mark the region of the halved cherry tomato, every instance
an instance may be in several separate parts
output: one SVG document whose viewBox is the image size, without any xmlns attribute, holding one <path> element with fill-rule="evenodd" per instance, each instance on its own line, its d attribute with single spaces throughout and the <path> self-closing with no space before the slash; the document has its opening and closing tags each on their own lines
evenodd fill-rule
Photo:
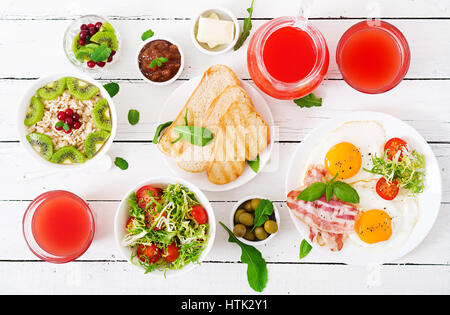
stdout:
<svg viewBox="0 0 450 315">
<path fill-rule="evenodd" d="M 176 260 L 179 255 L 179 253 L 178 248 L 175 242 L 173 242 L 165 249 L 162 255 L 163 258 L 169 263 L 170 263 Z"/>
<path fill-rule="evenodd" d="M 161 255 L 161 250 L 154 244 L 149 245 L 145 245 L 141 244 L 138 248 L 136 253 L 138 258 L 143 262 L 146 263 L 154 263 L 158 261 L 160 259 Z"/>
<path fill-rule="evenodd" d="M 153 212 L 150 210 L 148 210 L 145 215 L 145 219 L 147 228 L 150 228 L 153 224 L 154 220 L 158 219 L 159 217 L 159 212 Z M 158 231 L 159 231 L 165 228 L 165 223 L 162 223 L 160 227 L 156 226 L 158 225 L 153 226 L 153 230 Z M 166 213 L 162 213 L 162 216 L 166 218 L 167 218 L 167 214 Z"/>
<path fill-rule="evenodd" d="M 194 219 L 198 224 L 204 224 L 208 222 L 208 215 L 204 207 L 203 207 L 199 205 L 195 205 L 190 212 Z"/>
<path fill-rule="evenodd" d="M 397 182 L 395 181 L 388 183 L 386 179 L 383 177 L 378 180 L 378 181 L 376 185 L 376 191 L 380 197 L 386 200 L 393 200 L 397 195 L 399 191 L 399 187 Z"/>
<path fill-rule="evenodd" d="M 400 162 L 403 155 L 403 148 L 407 149 L 407 143 L 403 140 L 399 138 L 391 138 L 391 139 L 387 141 L 384 147 L 384 151 L 386 152 L 387 150 L 387 155 L 390 160 L 393 160 L 394 157 L 397 153 L 399 151 L 401 152 L 399 156 L 399 160 Z"/>
<path fill-rule="evenodd" d="M 132 217 L 128 217 L 130 218 L 127 220 L 125 227 L 126 225 L 126 229 L 130 230 L 131 229 L 133 225 L 133 221 L 136 220 Z"/>
<path fill-rule="evenodd" d="M 156 199 L 160 198 L 162 194 L 162 190 L 158 188 L 155 188 L 149 185 L 148 185 L 141 187 L 136 193 L 136 197 L 139 207 L 143 209 L 147 209 L 147 205 L 151 202 L 151 197 L 155 197 Z"/>
</svg>

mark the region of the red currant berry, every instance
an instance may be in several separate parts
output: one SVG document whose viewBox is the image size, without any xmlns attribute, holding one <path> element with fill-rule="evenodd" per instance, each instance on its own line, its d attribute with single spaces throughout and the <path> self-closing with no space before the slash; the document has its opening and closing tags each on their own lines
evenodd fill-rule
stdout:
<svg viewBox="0 0 450 315">
<path fill-rule="evenodd" d="M 73 124 L 73 129 L 79 129 L 81 127 L 81 123 L 79 121 L 75 121 Z"/>
<path fill-rule="evenodd" d="M 59 131 L 63 129 L 63 126 L 61 125 L 55 125 L 55 129 Z"/>
<path fill-rule="evenodd" d="M 96 26 L 92 23 L 89 23 L 87 26 L 89 28 L 94 27 Z"/>
<path fill-rule="evenodd" d="M 71 108 L 67 108 L 65 111 L 65 114 L 70 117 L 72 116 L 74 112 L 73 111 Z"/>
<path fill-rule="evenodd" d="M 91 60 L 87 62 L 87 66 L 90 68 L 94 68 L 95 66 L 95 62 Z"/>
<path fill-rule="evenodd" d="M 88 28 L 89 27 L 85 24 L 83 24 L 80 26 L 80 30 L 87 30 Z"/>
<path fill-rule="evenodd" d="M 57 116 L 58 120 L 63 121 L 65 119 L 66 115 L 64 111 L 59 111 L 61 112 L 58 112 Z"/>
<path fill-rule="evenodd" d="M 82 39 L 86 39 L 88 34 L 89 34 L 89 31 L 88 30 L 84 30 L 79 33 L 79 38 Z"/>
<path fill-rule="evenodd" d="M 71 133 L 72 129 L 71 128 L 67 128 L 69 129 L 63 131 L 67 134 Z"/>
<path fill-rule="evenodd" d="M 113 58 L 113 57 L 111 54 L 108 58 L 107 62 L 112 62 Z"/>
<path fill-rule="evenodd" d="M 70 117 L 66 117 L 64 121 L 69 127 L 72 127 L 73 123 L 73 119 Z"/>
<path fill-rule="evenodd" d="M 114 56 L 116 53 L 116 51 L 114 50 L 112 50 L 110 56 Z"/>
<path fill-rule="evenodd" d="M 84 46 L 86 43 L 87 42 L 83 39 L 79 39 L 78 43 L 80 46 Z"/>
<path fill-rule="evenodd" d="M 77 113 L 73 113 L 72 118 L 74 121 L 80 120 L 79 119 L 79 114 Z"/>
<path fill-rule="evenodd" d="M 104 67 L 106 63 L 102 61 L 100 61 L 96 63 L 99 67 Z"/>
<path fill-rule="evenodd" d="M 102 24 L 102 22 L 98 22 L 95 24 L 95 28 L 98 30 L 101 28 Z"/>
<path fill-rule="evenodd" d="M 89 30 L 89 34 L 92 36 L 97 33 L 98 30 L 94 27 L 90 27 Z"/>
</svg>

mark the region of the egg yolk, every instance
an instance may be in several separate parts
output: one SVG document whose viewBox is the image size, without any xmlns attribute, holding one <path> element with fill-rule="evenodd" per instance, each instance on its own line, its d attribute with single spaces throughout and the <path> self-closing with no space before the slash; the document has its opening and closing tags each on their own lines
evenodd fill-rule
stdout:
<svg viewBox="0 0 450 315">
<path fill-rule="evenodd" d="M 390 238 L 392 234 L 391 219 L 389 215 L 385 211 L 374 209 L 362 213 L 358 217 L 355 223 L 355 231 L 361 240 L 366 243 L 371 244 L 386 241 Z"/>
<path fill-rule="evenodd" d="M 339 179 L 345 179 L 350 178 L 357 174 L 361 167 L 362 161 L 361 154 L 358 148 L 352 144 L 348 142 L 342 142 L 333 146 L 327 153 L 325 157 L 325 164 L 326 168 L 330 174 L 334 176 L 337 172 Z"/>
</svg>

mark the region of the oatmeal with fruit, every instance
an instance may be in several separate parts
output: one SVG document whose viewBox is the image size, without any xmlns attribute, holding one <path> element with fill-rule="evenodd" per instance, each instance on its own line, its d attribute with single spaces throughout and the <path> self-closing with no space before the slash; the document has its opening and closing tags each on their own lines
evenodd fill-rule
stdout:
<svg viewBox="0 0 450 315">
<path fill-rule="evenodd" d="M 83 163 L 88 159 L 93 158 L 102 148 L 109 138 L 112 127 L 111 115 L 108 101 L 101 96 L 98 87 L 76 78 L 68 77 L 51 82 L 37 90 L 36 94 L 31 98 L 31 102 L 25 117 L 24 123 L 27 128 L 27 139 L 30 144 L 44 159 L 53 163 L 69 164 L 74 163 Z"/>
</svg>

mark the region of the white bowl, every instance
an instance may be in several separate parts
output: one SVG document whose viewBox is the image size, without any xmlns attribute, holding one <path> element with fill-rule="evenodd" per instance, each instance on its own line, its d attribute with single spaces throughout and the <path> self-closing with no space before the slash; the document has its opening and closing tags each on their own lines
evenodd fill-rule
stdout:
<svg viewBox="0 0 450 315">
<path fill-rule="evenodd" d="M 276 233 L 271 234 L 264 240 L 249 241 L 242 237 L 238 237 L 239 240 L 244 243 L 248 245 L 255 246 L 259 246 L 267 244 L 267 243 L 275 237 L 280 229 L 280 217 L 279 212 L 277 207 L 273 203 L 274 209 L 275 220 L 278 226 L 278 229 Z M 269 200 L 270 199 L 264 197 L 255 195 L 251 195 L 244 198 L 237 202 L 233 208 L 231 212 L 229 223 L 230 223 L 230 230 L 233 231 L 234 225 L 235 227 L 234 218 L 235 212 L 247 201 L 257 198 L 258 199 L 265 199 Z"/>
<path fill-rule="evenodd" d="M 144 41 L 139 45 L 136 56 L 136 65 L 138 72 L 144 80 L 152 84 L 162 86 L 170 84 L 177 80 L 181 74 L 183 70 L 184 66 L 184 54 L 182 49 L 179 43 L 168 37 L 152 37 Z M 144 76 L 139 67 L 139 55 L 141 51 L 146 44 L 156 40 L 164 40 L 176 45 L 181 56 L 180 68 L 179 69 L 175 76 L 168 80 L 169 81 L 159 82 L 151 81 L 151 80 Z"/>
<path fill-rule="evenodd" d="M 141 187 L 145 185 L 151 185 L 155 187 L 164 189 L 170 184 L 174 184 L 178 183 L 186 187 L 196 195 L 198 201 L 206 210 L 208 215 L 209 231 L 208 230 L 209 235 L 206 246 L 200 256 L 199 261 L 200 263 L 206 258 L 212 247 L 214 242 L 216 230 L 216 221 L 212 206 L 203 192 L 194 185 L 187 181 L 180 178 L 172 177 L 153 177 L 138 184 L 127 192 L 122 199 L 120 204 L 116 212 L 114 222 L 114 232 L 116 243 L 125 259 L 138 269 L 143 272 L 144 268 L 131 262 L 130 260 L 132 252 L 130 248 L 121 245 L 121 241 L 126 234 L 125 226 L 129 216 L 128 212 L 129 208 L 127 200 L 130 194 L 137 191 Z M 160 277 L 167 277 L 178 276 L 186 273 L 196 268 L 199 264 L 190 263 L 179 270 L 169 270 L 166 272 L 158 270 L 153 271 L 148 274 Z"/>
<path fill-rule="evenodd" d="M 16 121 L 19 139 L 21 144 L 31 157 L 43 166 L 55 170 L 65 171 L 85 168 L 98 162 L 107 152 L 110 148 L 116 135 L 118 120 L 115 106 L 113 100 L 103 86 L 87 75 L 80 72 L 63 72 L 42 77 L 31 85 L 23 96 L 18 107 L 18 112 Z M 61 164 L 51 163 L 40 156 L 32 147 L 26 139 L 27 132 L 24 123 L 24 119 L 32 97 L 39 88 L 51 82 L 64 77 L 74 77 L 80 79 L 98 87 L 100 91 L 101 96 L 107 100 L 110 108 L 112 123 L 112 128 L 110 136 L 108 140 L 100 151 L 91 159 L 86 159 L 86 163 Z"/>
<path fill-rule="evenodd" d="M 226 52 L 232 49 L 235 45 L 239 37 L 240 33 L 240 28 L 239 23 L 236 17 L 232 12 L 227 9 L 219 7 L 220 8 L 215 8 L 203 10 L 200 14 L 196 15 L 192 20 L 191 31 L 191 38 L 193 43 L 195 47 L 203 53 L 210 55 L 218 55 Z M 220 45 L 214 48 L 208 48 L 207 44 L 203 44 L 199 43 L 196 36 L 198 25 L 198 21 L 201 16 L 208 16 L 212 13 L 216 13 L 221 20 L 226 20 L 233 21 L 235 28 L 234 40 L 230 44 L 226 45 Z"/>
</svg>

